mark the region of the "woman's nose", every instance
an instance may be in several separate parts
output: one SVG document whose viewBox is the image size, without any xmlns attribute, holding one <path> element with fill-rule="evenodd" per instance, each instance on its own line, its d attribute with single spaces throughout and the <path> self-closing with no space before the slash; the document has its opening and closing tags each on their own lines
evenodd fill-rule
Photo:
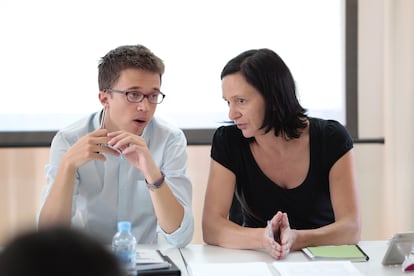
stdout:
<svg viewBox="0 0 414 276">
<path fill-rule="evenodd" d="M 232 107 L 230 103 L 229 107 L 229 111 L 228 116 L 230 120 L 234 120 L 240 117 L 240 115 L 238 111 L 233 107 Z"/>
</svg>

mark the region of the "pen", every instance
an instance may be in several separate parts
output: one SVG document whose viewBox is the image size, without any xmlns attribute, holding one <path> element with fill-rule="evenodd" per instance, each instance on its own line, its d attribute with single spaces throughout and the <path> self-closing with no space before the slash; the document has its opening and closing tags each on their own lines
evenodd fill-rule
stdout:
<svg viewBox="0 0 414 276">
<path fill-rule="evenodd" d="M 100 126 L 101 129 L 104 128 L 104 123 L 106 112 L 106 108 L 104 108 L 101 115 Z"/>
<path fill-rule="evenodd" d="M 271 224 L 270 220 L 267 220 L 268 234 L 270 238 L 274 239 L 274 235 Z"/>
<path fill-rule="evenodd" d="M 182 250 L 181 252 L 181 248 L 178 248 L 180 254 L 182 259 L 185 266 L 186 271 L 188 275 L 191 275 L 189 271 L 187 262 L 184 256 L 183 255 Z"/>
<path fill-rule="evenodd" d="M 106 113 L 106 108 L 104 108 L 101 115 L 100 126 L 101 130 L 102 129 L 104 128 L 104 124 Z M 102 144 L 102 146 L 105 146 L 115 150 L 119 152 L 121 157 L 122 159 L 123 157 L 122 150 L 119 149 L 112 146 L 108 144 Z"/>
</svg>

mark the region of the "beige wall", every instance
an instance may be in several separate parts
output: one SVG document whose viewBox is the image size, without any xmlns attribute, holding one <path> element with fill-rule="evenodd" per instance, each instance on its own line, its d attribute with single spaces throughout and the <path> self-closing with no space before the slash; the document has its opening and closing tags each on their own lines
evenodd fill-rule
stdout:
<svg viewBox="0 0 414 276">
<path fill-rule="evenodd" d="M 359 130 L 362 137 L 374 137 L 381 136 L 385 137 L 385 145 L 375 152 L 371 152 L 372 156 L 364 154 L 360 156 L 358 162 L 362 165 L 358 170 L 360 179 L 365 182 L 360 183 L 369 193 L 363 195 L 363 200 L 369 202 L 374 201 L 374 206 L 365 205 L 365 210 L 378 208 L 376 212 L 366 213 L 365 227 L 378 228 L 379 236 L 386 238 L 396 231 L 414 230 L 414 206 L 412 198 L 414 194 L 414 124 L 410 121 L 414 116 L 414 111 L 412 107 L 414 103 L 414 0 L 359 0 L 359 83 L 358 87 L 359 113 Z M 362 180 L 361 174 L 372 174 L 367 177 Z M 372 172 L 366 169 L 375 166 Z"/>
<path fill-rule="evenodd" d="M 21 231 L 35 227 L 36 211 L 39 206 L 42 186 L 45 182 L 43 167 L 47 163 L 49 148 L 22 148 L 16 149 L 12 149 L 0 149 L 0 245 L 4 244 L 4 241 Z"/>
<path fill-rule="evenodd" d="M 359 0 L 359 86 L 359 130 L 361 138 L 385 137 L 385 144 L 357 144 L 355 148 L 356 156 L 357 178 L 361 196 L 363 223 L 363 239 L 369 240 L 387 238 L 396 231 L 414 230 L 414 202 L 412 198 L 414 194 L 414 125 L 410 119 L 414 117 L 414 32 L 414 0 Z M 48 158 L 48 147 L 47 148 L 0 149 L 0 245 L 23 229 L 34 227 L 36 213 L 44 180 L 43 168 Z M 193 242 L 202 242 L 201 229 L 201 216 L 203 200 L 209 165 L 209 146 L 190 146 L 188 150 L 190 161 L 189 171 L 193 184 L 193 203 L 196 231 Z"/>
</svg>

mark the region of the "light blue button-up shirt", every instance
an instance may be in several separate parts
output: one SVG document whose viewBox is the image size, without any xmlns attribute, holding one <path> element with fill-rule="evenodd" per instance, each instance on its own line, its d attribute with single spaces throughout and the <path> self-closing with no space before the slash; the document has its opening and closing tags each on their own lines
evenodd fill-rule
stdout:
<svg viewBox="0 0 414 276">
<path fill-rule="evenodd" d="M 82 228 L 106 244 L 110 244 L 113 236 L 117 230 L 117 221 L 126 220 L 132 222 L 132 232 L 138 243 L 157 243 L 158 232 L 172 245 L 176 247 L 182 247 L 188 244 L 192 239 L 194 228 L 194 224 L 192 212 L 192 186 L 187 174 L 188 157 L 186 152 L 187 142 L 182 131 L 158 118 L 154 117 L 144 130 L 142 135 L 156 163 L 165 175 L 165 181 L 184 208 L 184 216 L 180 226 L 175 232 L 168 234 L 159 227 L 144 176 L 140 170 L 130 164 L 125 158 L 105 154 L 107 161 L 95 160 L 87 163 L 77 170 L 73 196 L 72 225 Z M 52 186 L 63 154 L 79 139 L 99 127 L 99 111 L 59 131 L 54 138 L 51 145 L 49 162 L 45 168 L 47 180 L 47 185 L 42 198 L 41 209 Z"/>
</svg>

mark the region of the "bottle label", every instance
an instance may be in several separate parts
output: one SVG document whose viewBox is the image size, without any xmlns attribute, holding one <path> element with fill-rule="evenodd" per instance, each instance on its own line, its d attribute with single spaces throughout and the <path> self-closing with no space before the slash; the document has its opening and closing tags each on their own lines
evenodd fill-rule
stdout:
<svg viewBox="0 0 414 276">
<path fill-rule="evenodd" d="M 116 254 L 118 258 L 121 262 L 123 266 L 127 269 L 135 269 L 136 265 L 136 250 L 120 250 L 122 251 L 117 251 Z"/>
</svg>

